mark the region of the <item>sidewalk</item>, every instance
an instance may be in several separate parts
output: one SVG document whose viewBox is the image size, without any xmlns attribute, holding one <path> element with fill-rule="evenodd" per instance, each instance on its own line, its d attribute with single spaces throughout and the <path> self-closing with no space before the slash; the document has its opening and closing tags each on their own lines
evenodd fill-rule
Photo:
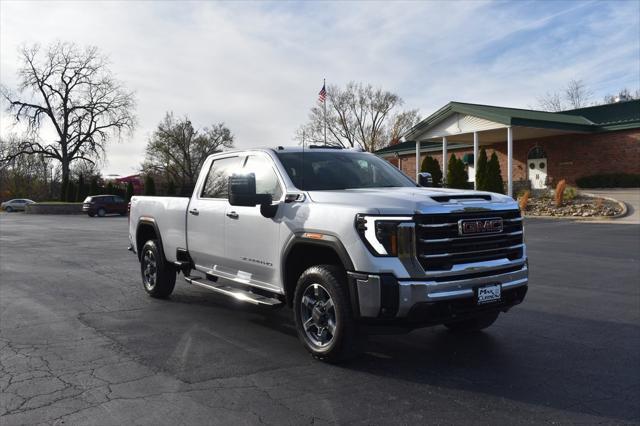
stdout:
<svg viewBox="0 0 640 426">
<path fill-rule="evenodd" d="M 599 189 L 595 190 L 587 189 L 581 191 L 585 193 L 593 194 L 598 196 L 609 197 L 627 203 L 628 215 L 619 219 L 614 219 L 608 222 L 640 224 L 640 188 L 626 188 L 624 189 Z"/>
</svg>

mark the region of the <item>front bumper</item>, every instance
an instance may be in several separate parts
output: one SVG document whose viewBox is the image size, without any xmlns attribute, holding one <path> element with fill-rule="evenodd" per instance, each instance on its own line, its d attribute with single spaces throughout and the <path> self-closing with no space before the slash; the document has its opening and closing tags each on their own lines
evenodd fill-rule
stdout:
<svg viewBox="0 0 640 426">
<path fill-rule="evenodd" d="M 460 315 L 472 315 L 489 310 L 505 310 L 523 301 L 528 287 L 528 265 L 524 261 L 518 265 L 496 270 L 474 272 L 462 275 L 440 276 L 417 280 L 399 280 L 390 274 L 364 274 L 352 272 L 348 273 L 353 306 L 356 316 L 362 320 L 370 322 L 377 322 L 423 324 L 435 324 L 460 319 Z M 478 287 L 500 283 L 502 297 L 499 301 L 479 306 L 475 302 L 475 292 Z"/>
</svg>

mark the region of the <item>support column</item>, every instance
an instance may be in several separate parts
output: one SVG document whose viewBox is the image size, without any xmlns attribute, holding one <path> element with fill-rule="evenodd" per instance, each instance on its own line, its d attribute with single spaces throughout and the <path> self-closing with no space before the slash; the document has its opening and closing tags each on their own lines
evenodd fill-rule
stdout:
<svg viewBox="0 0 640 426">
<path fill-rule="evenodd" d="M 511 126 L 507 126 L 507 168 L 508 192 L 508 196 L 513 197 L 513 174 L 512 176 L 513 170 L 513 131 Z"/>
<path fill-rule="evenodd" d="M 444 188 L 446 185 L 447 172 L 448 160 L 447 152 L 448 148 L 447 143 L 447 138 L 443 136 L 442 141 L 442 163 L 443 171 L 442 169 L 443 175 L 442 182 Z"/>
<path fill-rule="evenodd" d="M 416 176 L 415 180 L 417 184 L 419 180 L 420 166 L 420 142 L 416 140 L 416 144 L 415 149 L 416 150 L 415 154 L 416 160 L 415 158 L 416 164 Z"/>
<path fill-rule="evenodd" d="M 473 136 L 473 155 L 474 161 L 473 159 L 474 165 L 474 189 L 477 190 L 477 175 L 478 177 L 477 170 L 479 150 L 479 142 L 478 133 L 474 131 Z"/>
</svg>

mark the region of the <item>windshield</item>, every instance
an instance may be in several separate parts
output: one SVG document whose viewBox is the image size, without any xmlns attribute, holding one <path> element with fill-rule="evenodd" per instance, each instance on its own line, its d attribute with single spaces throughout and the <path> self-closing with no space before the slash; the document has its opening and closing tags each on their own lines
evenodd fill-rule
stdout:
<svg viewBox="0 0 640 426">
<path fill-rule="evenodd" d="M 397 169 L 387 162 L 372 154 L 352 151 L 322 152 L 304 151 L 306 152 L 277 152 L 277 155 L 295 186 L 302 190 L 333 190 L 386 187 L 416 187 L 415 183 Z"/>
</svg>

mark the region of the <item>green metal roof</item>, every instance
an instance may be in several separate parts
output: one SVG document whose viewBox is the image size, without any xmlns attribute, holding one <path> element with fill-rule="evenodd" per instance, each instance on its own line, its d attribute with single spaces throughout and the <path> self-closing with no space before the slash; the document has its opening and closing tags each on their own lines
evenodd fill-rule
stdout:
<svg viewBox="0 0 640 426">
<path fill-rule="evenodd" d="M 453 113 L 459 113 L 481 118 L 506 125 L 584 132 L 591 132 L 620 130 L 624 128 L 635 128 L 640 127 L 640 100 L 629 101 L 559 112 L 551 112 L 457 102 L 451 102 L 417 124 L 404 137 L 409 141 Z"/>
</svg>

